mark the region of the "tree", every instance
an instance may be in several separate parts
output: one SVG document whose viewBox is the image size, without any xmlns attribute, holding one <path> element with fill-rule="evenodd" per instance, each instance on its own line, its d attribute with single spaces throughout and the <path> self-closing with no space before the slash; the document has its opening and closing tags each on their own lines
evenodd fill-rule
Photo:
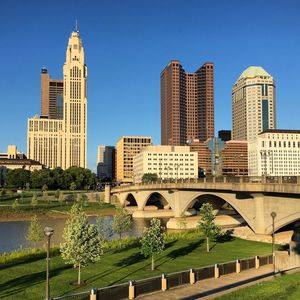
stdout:
<svg viewBox="0 0 300 300">
<path fill-rule="evenodd" d="M 76 186 L 75 182 L 72 182 L 70 185 L 69 189 L 72 191 L 76 190 L 77 186 Z"/>
<path fill-rule="evenodd" d="M 43 236 L 43 232 L 41 224 L 40 224 L 36 215 L 34 215 L 31 219 L 31 220 L 26 237 L 27 240 L 35 244 L 34 245 L 36 248 L 36 243 L 42 240 Z"/>
<path fill-rule="evenodd" d="M 63 192 L 61 191 L 60 190 L 59 195 L 58 202 L 59 200 L 60 204 L 64 204 L 62 203 L 65 202 L 65 196 Z"/>
<path fill-rule="evenodd" d="M 12 209 L 16 210 L 19 209 L 20 206 L 18 198 L 17 200 L 16 198 L 12 205 Z"/>
<path fill-rule="evenodd" d="M 155 173 L 146 173 L 144 174 L 143 174 L 142 178 L 142 182 L 145 183 L 154 182 L 158 181 L 158 175 Z"/>
<path fill-rule="evenodd" d="M 48 193 L 45 189 L 42 193 L 43 200 L 46 201 L 50 202 L 50 198 L 48 197 Z"/>
<path fill-rule="evenodd" d="M 198 223 L 198 227 L 203 233 L 206 239 L 206 251 L 209 252 L 210 248 L 209 243 L 211 239 L 213 239 L 217 238 L 220 234 L 221 230 L 219 226 L 215 224 L 215 216 L 213 212 L 213 208 L 211 204 L 209 203 L 205 203 L 201 206 L 200 211 L 201 220 Z"/>
<path fill-rule="evenodd" d="M 32 171 L 30 176 L 31 180 L 31 183 L 32 187 L 37 189 L 41 189 L 45 188 L 45 186 L 49 187 L 53 187 L 53 179 L 51 175 L 51 171 L 48 169 L 43 169 L 39 170 Z"/>
<path fill-rule="evenodd" d="M 32 206 L 35 207 L 38 205 L 38 201 L 37 194 L 35 191 L 32 196 L 31 203 Z"/>
<path fill-rule="evenodd" d="M 29 183 L 30 181 L 30 171 L 22 169 L 13 169 L 15 170 L 10 169 L 7 174 L 6 179 L 7 186 L 18 188 L 21 188 L 26 187 L 26 183 Z"/>
<path fill-rule="evenodd" d="M 54 196 L 56 200 L 57 199 L 58 201 L 60 194 L 60 189 L 57 189 L 55 192 Z"/>
<path fill-rule="evenodd" d="M 44 184 L 42 187 L 42 191 L 44 192 L 48 190 L 48 188 L 47 184 Z"/>
<path fill-rule="evenodd" d="M 112 227 L 110 220 L 106 217 L 103 217 L 101 216 L 96 219 L 96 226 L 97 226 L 100 238 L 102 241 L 106 241 L 113 236 L 113 232 Z"/>
<path fill-rule="evenodd" d="M 119 205 L 116 209 L 116 213 L 113 218 L 113 223 L 112 228 L 113 226 L 113 231 L 118 234 L 120 239 L 122 238 L 122 234 L 127 231 L 131 228 L 132 224 L 131 216 L 130 215 L 124 207 L 120 206 Z"/>
<path fill-rule="evenodd" d="M 67 263 L 71 263 L 76 268 L 78 268 L 78 285 L 82 284 L 81 283 L 81 267 L 84 267 L 91 263 L 98 261 L 103 253 L 102 244 L 96 225 L 88 223 L 88 219 L 81 206 L 76 203 L 72 206 L 70 217 L 67 221 L 64 229 L 63 236 L 65 242 L 60 245 L 61 256 Z"/>
<path fill-rule="evenodd" d="M 151 259 L 151 268 L 152 272 L 155 268 L 154 263 L 155 256 L 159 254 L 164 250 L 165 246 L 165 234 L 163 230 L 163 227 L 161 227 L 161 223 L 159 219 L 155 218 L 151 220 L 149 228 L 145 228 L 144 231 L 143 236 L 140 241 L 141 245 L 141 253 L 146 257 L 150 257 Z"/>
</svg>

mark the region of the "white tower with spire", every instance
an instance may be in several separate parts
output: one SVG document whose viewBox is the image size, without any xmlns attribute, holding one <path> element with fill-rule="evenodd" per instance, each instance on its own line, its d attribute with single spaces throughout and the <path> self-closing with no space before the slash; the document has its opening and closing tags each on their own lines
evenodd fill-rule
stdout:
<svg viewBox="0 0 300 300">
<path fill-rule="evenodd" d="M 84 62 L 84 49 L 82 45 L 82 41 L 79 35 L 78 26 L 76 20 L 76 31 L 72 33 L 68 43 L 66 54 L 66 60 L 63 68 L 64 84 L 64 124 L 63 124 L 65 135 L 65 141 L 63 149 L 65 157 L 65 164 L 62 168 L 66 169 L 71 166 L 75 166 L 86 167 L 86 152 L 87 148 L 86 144 L 87 124 L 87 68 Z"/>
<path fill-rule="evenodd" d="M 37 161 L 50 168 L 60 167 L 66 169 L 72 166 L 76 166 L 86 168 L 87 166 L 87 68 L 84 62 L 84 50 L 78 29 L 78 24 L 76 19 L 76 31 L 72 32 L 69 40 L 66 52 L 66 60 L 63 69 L 63 81 L 64 85 L 63 100 L 63 119 L 47 119 L 36 116 L 28 119 L 27 148 L 27 153 L 28 157 Z"/>
</svg>

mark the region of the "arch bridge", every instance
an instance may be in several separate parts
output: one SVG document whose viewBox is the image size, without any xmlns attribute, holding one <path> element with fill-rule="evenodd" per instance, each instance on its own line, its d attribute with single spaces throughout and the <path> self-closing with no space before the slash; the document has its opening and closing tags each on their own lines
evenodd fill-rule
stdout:
<svg viewBox="0 0 300 300">
<path fill-rule="evenodd" d="M 106 185 L 105 192 L 105 201 L 108 202 L 113 198 L 122 205 L 128 205 L 137 206 L 138 211 L 143 211 L 147 205 L 154 205 L 161 209 L 167 209 L 171 211 L 175 217 L 180 217 L 192 207 L 198 209 L 201 203 L 209 202 L 213 205 L 214 209 L 220 209 L 226 202 L 239 214 L 256 234 L 268 234 L 272 233 L 272 223 L 271 212 L 276 212 L 275 225 L 275 231 L 300 219 L 300 182 L 299 177 L 289 183 L 279 178 L 269 183 L 265 178 L 259 181 L 248 178 L 239 177 L 231 181 L 223 177 L 222 181 L 218 181 L 214 178 L 210 181 L 206 179 L 185 181 L 168 182 L 128 185 L 111 188 Z"/>
</svg>

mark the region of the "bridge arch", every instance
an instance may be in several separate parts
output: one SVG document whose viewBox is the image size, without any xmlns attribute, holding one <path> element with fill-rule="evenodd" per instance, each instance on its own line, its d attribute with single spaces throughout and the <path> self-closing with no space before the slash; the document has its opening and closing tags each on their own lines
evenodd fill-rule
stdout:
<svg viewBox="0 0 300 300">
<path fill-rule="evenodd" d="M 138 206 L 137 200 L 136 199 L 132 193 L 129 193 L 126 198 L 124 204 L 126 206 Z"/>
<path fill-rule="evenodd" d="M 243 210 L 242 205 L 243 207 L 243 201 L 245 200 L 240 200 L 236 199 L 235 194 L 218 193 L 200 192 L 195 192 L 194 194 L 189 197 L 185 203 L 185 204 L 181 210 L 181 214 L 185 213 L 190 207 L 192 205 L 200 198 L 203 204 L 208 202 L 212 204 L 214 209 L 219 209 L 227 202 L 245 221 L 254 232 L 255 229 L 253 220 L 247 212 Z M 205 201 L 205 195 L 208 199 L 208 201 Z"/>
<path fill-rule="evenodd" d="M 279 216 L 275 218 L 274 226 L 275 232 L 288 225 L 294 223 L 298 221 L 300 221 L 300 211 L 294 213 L 284 217 L 281 217 Z M 272 226 L 272 224 L 270 224 L 270 225 L 266 227 L 266 232 L 267 234 L 271 234 L 273 229 Z"/>
<path fill-rule="evenodd" d="M 141 206 L 143 210 L 147 205 L 153 205 L 157 207 L 159 208 L 157 209 L 172 209 L 170 204 L 167 200 L 168 197 L 159 192 L 151 192 L 144 200 L 144 201 Z"/>
</svg>

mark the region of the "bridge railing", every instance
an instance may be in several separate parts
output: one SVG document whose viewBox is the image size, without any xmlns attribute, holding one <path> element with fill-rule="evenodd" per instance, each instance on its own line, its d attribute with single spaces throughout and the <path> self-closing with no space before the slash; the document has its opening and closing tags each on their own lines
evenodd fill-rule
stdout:
<svg viewBox="0 0 300 300">
<path fill-rule="evenodd" d="M 122 185 L 117 186 L 114 188 L 121 189 L 127 189 L 132 186 L 144 186 L 155 185 L 189 183 L 244 183 L 248 183 L 259 184 L 257 183 L 266 184 L 289 184 L 300 185 L 300 176 L 260 176 L 262 177 L 254 176 L 220 176 L 218 177 L 208 176 L 200 178 L 178 179 L 159 179 L 158 181 L 148 182 L 133 183 Z"/>
</svg>

